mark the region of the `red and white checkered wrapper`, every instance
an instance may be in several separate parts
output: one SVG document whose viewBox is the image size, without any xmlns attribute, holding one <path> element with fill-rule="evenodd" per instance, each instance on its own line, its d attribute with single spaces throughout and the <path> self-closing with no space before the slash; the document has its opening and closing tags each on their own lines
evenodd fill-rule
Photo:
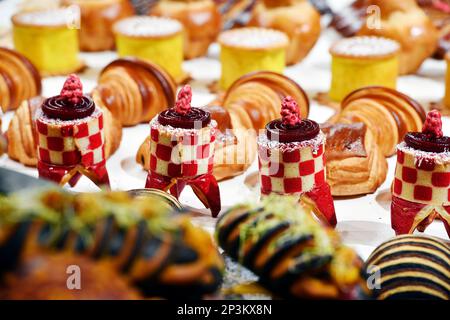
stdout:
<svg viewBox="0 0 450 320">
<path fill-rule="evenodd" d="M 150 170 L 155 173 L 166 177 L 181 178 L 190 178 L 210 173 L 212 174 L 214 158 L 214 144 L 216 137 L 215 121 L 213 121 L 207 127 L 199 129 L 182 129 L 161 125 L 155 117 L 150 124 L 151 129 L 150 150 Z"/>
<path fill-rule="evenodd" d="M 325 136 L 321 131 L 316 138 L 299 143 L 285 143 L 269 141 L 264 133 L 258 137 L 259 168 L 261 187 L 261 193 L 266 195 L 271 193 L 286 194 L 301 194 L 312 190 L 312 189 L 325 183 L 325 162 L 324 158 Z"/>
<path fill-rule="evenodd" d="M 103 127 L 103 115 L 101 110 L 97 108 L 92 115 L 83 119 L 70 121 L 64 121 L 52 119 L 45 116 L 42 111 L 38 111 L 36 122 L 38 138 L 38 160 L 47 164 L 62 166 L 74 166 L 80 164 L 87 168 L 100 164 L 105 161 L 104 144 L 105 141 Z"/>
<path fill-rule="evenodd" d="M 440 206 L 446 206 L 450 205 L 450 154 L 439 154 L 417 151 L 407 147 L 404 142 L 397 147 L 397 163 L 393 188 L 393 195 L 405 200 L 412 202 Z"/>
</svg>

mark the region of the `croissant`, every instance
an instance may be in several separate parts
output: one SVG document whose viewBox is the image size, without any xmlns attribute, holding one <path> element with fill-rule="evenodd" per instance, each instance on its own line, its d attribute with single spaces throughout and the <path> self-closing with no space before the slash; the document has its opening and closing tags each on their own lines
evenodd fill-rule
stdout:
<svg viewBox="0 0 450 320">
<path fill-rule="evenodd" d="M 70 194 L 58 189 L 49 189 L 31 195 L 27 192 L 12 195 L 8 197 L 0 197 L 0 216 L 5 218 L 2 222 L 0 230 L 0 276 L 6 272 L 14 270 L 26 257 L 46 251 L 73 253 L 93 260 L 109 262 L 111 268 L 126 275 L 135 286 L 146 296 L 183 297 L 196 297 L 215 292 L 222 281 L 223 261 L 209 234 L 200 228 L 193 226 L 186 215 L 170 214 L 163 200 L 146 197 L 132 199 L 126 192 L 109 193 Z"/>
<path fill-rule="evenodd" d="M 216 140 L 214 164 L 214 175 L 218 181 L 238 175 L 247 170 L 256 157 L 256 138 L 259 129 L 263 129 L 266 123 L 279 117 L 279 107 L 284 96 L 292 96 L 299 104 L 302 117 L 307 117 L 309 110 L 309 100 L 302 88 L 294 81 L 281 74 L 265 71 L 247 74 L 232 84 L 224 96 L 206 106 L 212 117 L 217 122 L 220 133 Z M 150 159 L 148 137 L 141 146 L 136 156 L 136 160 L 148 171 Z"/>
<path fill-rule="evenodd" d="M 366 20 L 358 34 L 363 35 L 375 35 L 393 39 L 397 41 L 401 44 L 402 49 L 400 57 L 400 74 L 406 74 L 415 73 L 419 68 L 425 59 L 429 58 L 435 51 L 437 47 L 439 34 L 436 28 L 431 20 L 417 4 L 415 0 L 404 0 L 400 1 L 382 0 L 367 0 L 367 6 L 375 5 L 380 8 L 381 17 L 380 26 L 373 26 L 372 20 L 374 20 L 374 16 L 368 16 Z"/>
<path fill-rule="evenodd" d="M 221 30 L 221 16 L 216 6 L 212 0 L 192 0 L 184 1 L 168 0 L 159 1 L 155 6 L 151 8 L 149 14 L 171 18 L 179 20 L 183 25 L 185 30 L 184 55 L 185 59 L 191 59 L 206 55 L 210 44 L 214 41 Z"/>
<path fill-rule="evenodd" d="M 272 28 L 283 32 L 288 35 L 290 39 L 290 43 L 287 50 L 286 61 L 289 66 L 299 62 L 308 54 L 315 44 L 319 37 L 321 32 L 320 15 L 318 11 L 306 0 L 285 0 L 281 1 L 265 0 L 259 2 L 256 6 L 253 12 L 253 16 L 249 23 L 251 25 L 267 28 Z"/>
<path fill-rule="evenodd" d="M 176 88 L 176 84 L 169 74 L 160 67 L 152 63 L 133 58 L 122 58 L 112 62 L 103 69 L 100 74 L 97 87 L 93 90 L 92 95 L 94 100 L 99 106 L 103 106 L 111 111 L 112 115 L 121 122 L 122 125 L 127 126 L 135 125 L 139 123 L 149 121 L 157 114 L 168 107 L 173 105 L 175 101 Z"/>
<path fill-rule="evenodd" d="M 341 244 L 339 237 L 332 229 L 322 226 L 313 216 L 311 208 L 298 203 L 298 197 L 273 196 L 263 199 L 262 204 L 246 204 L 238 205 L 223 214 L 218 220 L 215 233 L 217 241 L 226 254 L 258 275 L 260 283 L 278 296 L 289 298 L 338 299 L 357 299 L 369 294 L 362 272 L 363 262 L 353 250 Z"/>
<path fill-rule="evenodd" d="M 10 158 L 28 166 L 37 166 L 37 141 L 35 117 L 36 110 L 40 107 L 44 99 L 43 97 L 35 97 L 35 98 L 24 101 L 16 111 L 11 121 L 7 133 L 8 147 L 8 154 Z M 121 125 L 103 105 L 97 104 L 103 110 L 103 118 L 105 122 L 104 128 L 105 138 L 105 156 L 108 158 L 119 148 L 122 135 L 122 129 Z"/>
<path fill-rule="evenodd" d="M 41 78 L 37 69 L 25 56 L 16 51 L 1 47 L 0 48 L 0 107 L 4 112 L 15 109 L 20 105 L 23 100 L 33 97 L 41 93 Z"/>
</svg>

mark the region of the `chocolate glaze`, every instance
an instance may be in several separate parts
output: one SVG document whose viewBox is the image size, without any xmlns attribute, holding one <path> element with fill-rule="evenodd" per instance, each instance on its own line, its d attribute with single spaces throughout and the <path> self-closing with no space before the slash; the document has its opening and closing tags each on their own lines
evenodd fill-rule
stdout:
<svg viewBox="0 0 450 320">
<path fill-rule="evenodd" d="M 411 148 L 422 151 L 439 153 L 446 152 L 450 152 L 450 137 L 445 136 L 438 138 L 434 137 L 430 137 L 426 134 L 421 132 L 410 132 L 405 135 L 404 142 Z"/>
<path fill-rule="evenodd" d="M 93 101 L 90 97 L 83 96 L 81 102 L 75 105 L 71 103 L 59 96 L 55 96 L 47 99 L 43 102 L 42 107 L 44 114 L 48 117 L 52 119 L 71 120 L 81 119 L 89 116 L 93 113 L 95 109 L 95 105 Z"/>
<path fill-rule="evenodd" d="M 209 125 L 211 121 L 211 114 L 207 111 L 203 109 L 197 108 L 192 107 L 189 112 L 185 115 L 181 115 L 174 110 L 176 109 L 172 108 L 168 109 L 160 113 L 158 117 L 158 122 L 163 125 L 169 125 L 175 128 L 190 129 L 198 129 L 197 125 L 201 125 L 201 129 Z"/>
<path fill-rule="evenodd" d="M 266 135 L 269 140 L 283 142 L 281 143 L 300 142 L 308 140 L 315 138 L 319 134 L 320 130 L 319 125 L 315 121 L 308 119 L 302 120 L 300 124 L 294 127 L 288 127 L 283 124 L 281 119 L 277 119 L 270 122 L 266 125 Z"/>
<path fill-rule="evenodd" d="M 326 136 L 326 156 L 327 160 L 339 160 L 354 157 L 367 157 L 367 153 L 364 144 L 366 132 L 366 127 L 364 123 L 358 123 L 344 124 L 340 123 L 334 124 L 330 124 L 326 123 L 321 125 L 321 129 Z"/>
</svg>

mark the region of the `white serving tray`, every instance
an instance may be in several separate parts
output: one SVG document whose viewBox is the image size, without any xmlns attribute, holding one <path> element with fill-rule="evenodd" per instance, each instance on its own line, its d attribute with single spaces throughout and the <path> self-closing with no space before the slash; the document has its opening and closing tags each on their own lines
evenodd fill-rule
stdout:
<svg viewBox="0 0 450 320">
<path fill-rule="evenodd" d="M 386 181 L 374 194 L 357 197 L 340 198 L 335 200 L 335 204 L 338 223 L 337 228 L 345 243 L 356 249 L 363 258 L 367 258 L 374 248 L 384 241 L 394 236 L 390 223 L 390 187 L 395 166 L 395 156 L 388 159 L 389 169 Z M 285 74 L 295 80 L 305 89 L 311 100 L 310 118 L 319 122 L 324 122 L 335 112 L 331 109 L 320 105 L 311 98 L 318 92 L 328 91 L 331 77 L 330 70 L 330 57 L 327 50 L 338 37 L 334 30 L 324 30 L 320 39 L 308 57 L 298 65 L 286 68 Z M 124 128 L 122 142 L 120 148 L 107 162 L 113 190 L 126 190 L 145 187 L 146 174 L 134 159 L 139 146 L 149 133 L 149 124 L 142 124 L 137 126 Z M 398 89 L 414 98 L 427 107 L 430 102 L 442 100 L 445 88 L 445 62 L 430 60 L 425 62 L 417 74 L 401 77 L 398 83 Z M 193 106 L 202 106 L 213 100 L 216 96 L 209 93 L 206 85 L 220 76 L 220 64 L 218 60 L 218 46 L 213 44 L 207 57 L 184 62 L 184 69 L 191 74 L 194 80 L 191 84 L 194 92 Z M 258 198 L 258 192 L 247 187 L 243 183 L 246 176 L 258 170 L 255 162 L 244 175 L 220 183 L 222 202 L 224 208 L 228 207 L 240 202 Z M 114 52 L 81 54 L 89 68 L 80 75 L 87 93 L 96 85 L 97 75 L 102 68 L 117 57 Z M 50 77 L 43 80 L 43 96 L 49 96 L 58 94 L 65 79 L 64 77 Z M 3 155 L 0 159 L 0 166 L 16 170 L 37 177 L 37 170 L 20 164 Z M 427 229 L 425 233 L 447 239 L 442 221 L 435 221 Z M 191 190 L 186 190 L 180 199 L 182 203 L 197 208 L 202 207 Z M 195 219 L 195 222 L 212 232 L 216 221 L 206 214 Z M 1 1 L 0 6 L 0 27 L 9 18 L 11 1 Z M 74 190 L 79 191 L 94 191 L 98 189 L 84 177 Z M 443 117 L 444 133 L 450 136 L 450 118 Z M 3 116 L 3 131 L 5 131 L 12 116 L 12 111 Z"/>
</svg>

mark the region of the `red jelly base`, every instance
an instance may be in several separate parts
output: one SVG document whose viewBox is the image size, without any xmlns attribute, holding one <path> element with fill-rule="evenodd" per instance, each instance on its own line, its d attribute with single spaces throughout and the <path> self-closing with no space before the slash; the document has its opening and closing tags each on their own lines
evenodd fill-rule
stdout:
<svg viewBox="0 0 450 320">
<path fill-rule="evenodd" d="M 412 233 L 415 230 L 412 230 L 414 223 L 415 218 L 420 211 L 428 205 L 412 202 L 399 198 L 395 196 L 392 196 L 391 213 L 391 225 L 397 235 Z M 426 228 L 436 217 L 437 213 L 434 211 L 431 215 L 420 222 L 416 228 L 420 231 L 423 232 Z M 450 238 L 450 225 L 445 219 L 441 219 L 443 222 L 447 232 L 447 233 Z M 444 206 L 443 208 L 450 214 L 450 206 Z"/>
<path fill-rule="evenodd" d="M 210 173 L 198 176 L 194 178 L 187 179 L 179 178 L 174 178 L 163 176 L 153 172 L 150 172 L 147 178 L 146 188 L 153 188 L 165 191 L 171 191 L 169 192 L 178 199 L 186 185 L 191 186 L 194 192 L 205 207 L 210 209 L 213 217 L 217 217 L 221 209 L 220 191 L 219 190 L 218 184 L 214 176 Z"/>
</svg>

